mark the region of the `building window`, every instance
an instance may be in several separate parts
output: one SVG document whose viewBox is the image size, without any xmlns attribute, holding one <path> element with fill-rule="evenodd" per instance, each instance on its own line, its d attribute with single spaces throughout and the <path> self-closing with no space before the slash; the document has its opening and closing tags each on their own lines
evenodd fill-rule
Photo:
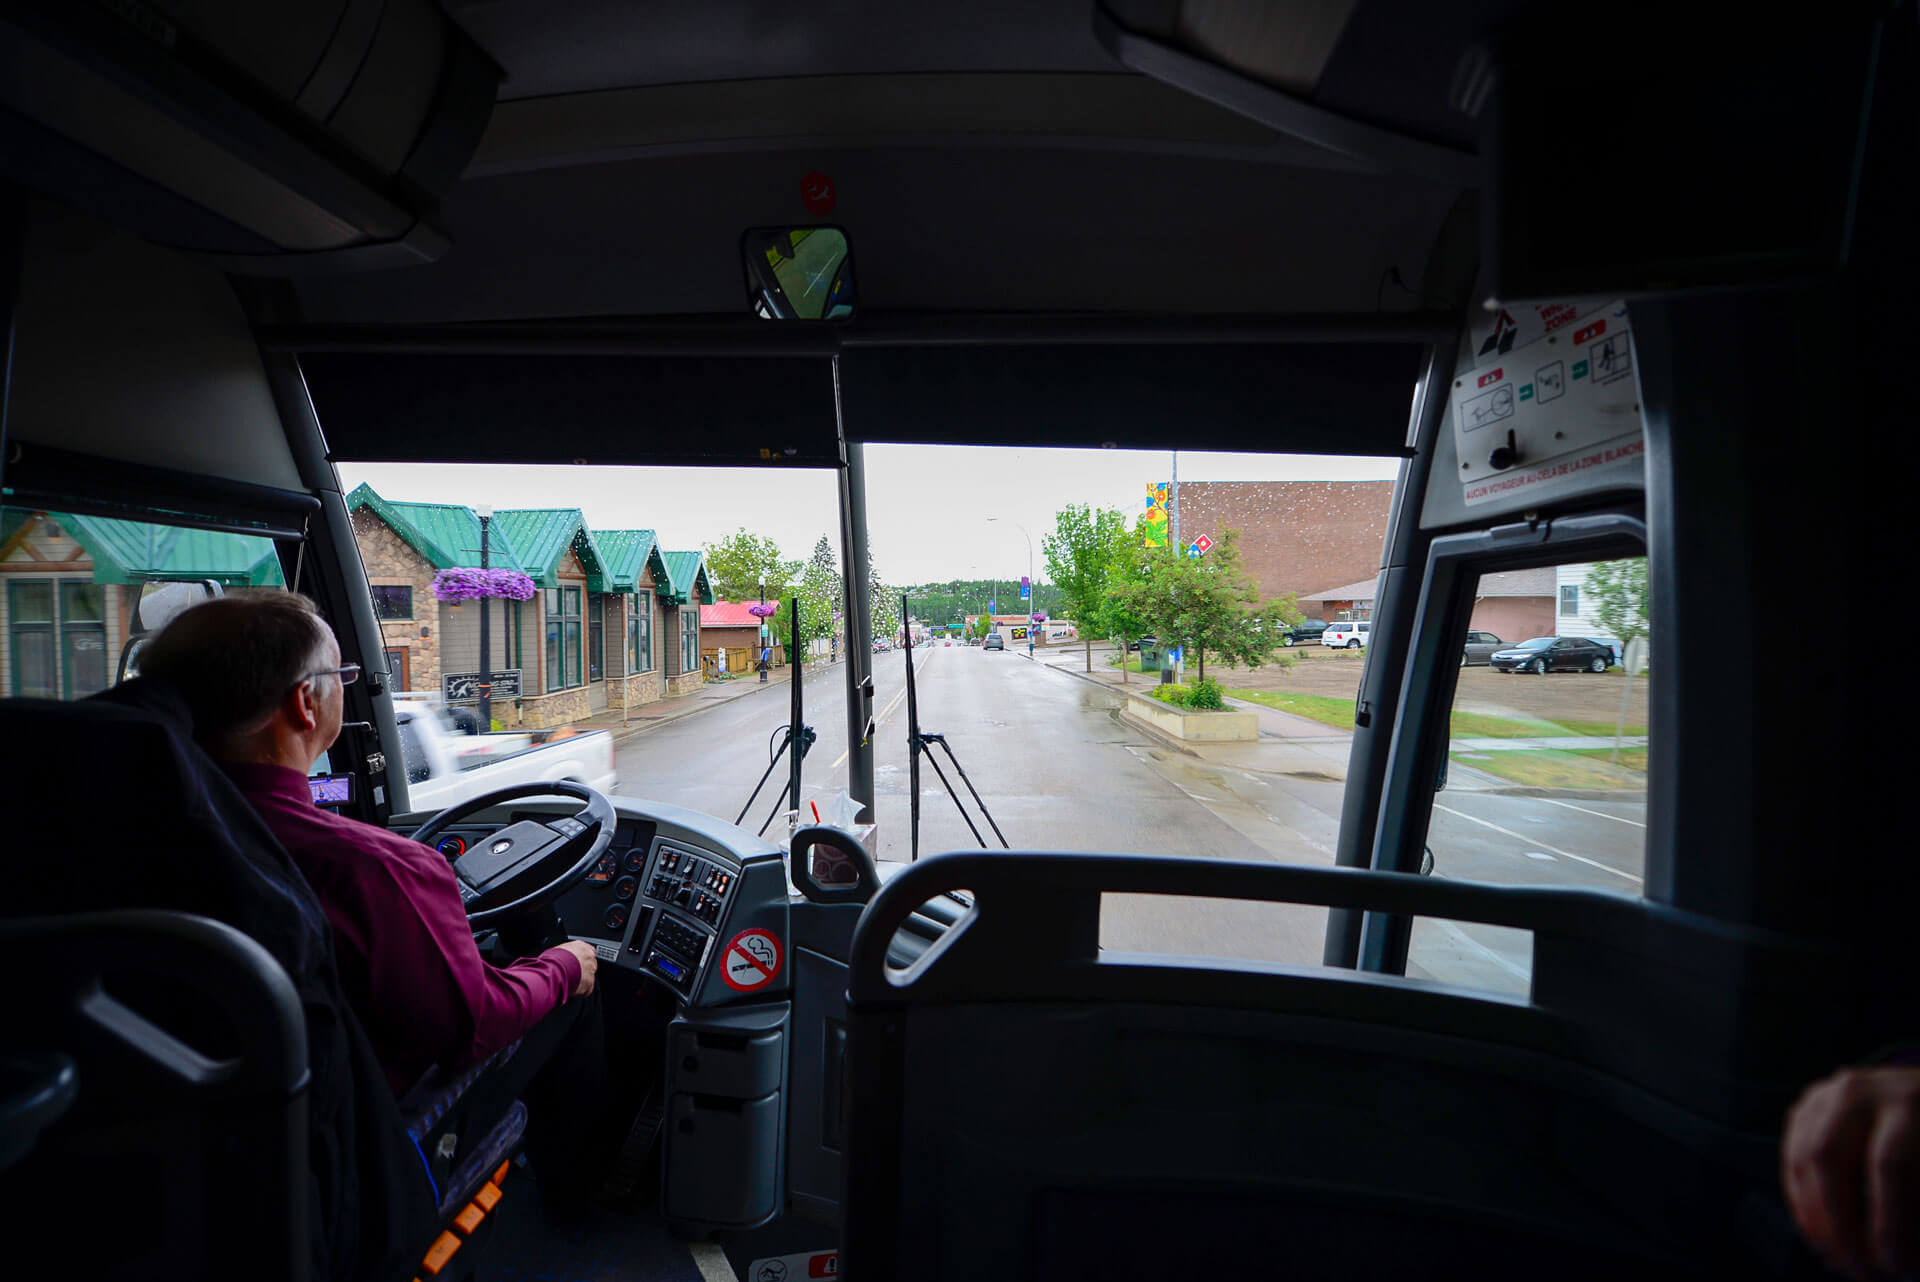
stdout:
<svg viewBox="0 0 1920 1282">
<path fill-rule="evenodd" d="M 58 699 L 58 691 L 54 657 L 54 602 L 53 583 L 48 580 L 12 582 L 8 584 L 9 623 L 12 661 L 12 694 L 19 697 Z"/>
<path fill-rule="evenodd" d="M 63 678 L 67 697 L 76 699 L 105 690 L 109 683 L 106 654 L 104 594 L 100 586 L 90 582 L 63 582 L 61 586 L 61 638 Z"/>
<path fill-rule="evenodd" d="M 547 590 L 546 655 L 547 682 L 545 687 L 550 691 L 582 685 L 581 589 L 577 585 Z"/>
<path fill-rule="evenodd" d="M 652 645 L 652 618 L 653 606 L 651 594 L 645 591 L 635 592 L 633 617 L 629 625 L 629 643 L 633 673 L 650 672 L 654 665 Z"/>
<path fill-rule="evenodd" d="M 588 596 L 587 637 L 587 678 L 589 682 L 600 681 L 605 675 L 604 621 L 606 597 L 602 594 L 591 592 Z"/>
<path fill-rule="evenodd" d="M 104 591 L 101 586 L 85 580 L 27 580 L 8 583 L 8 625 L 11 655 L 11 693 L 20 697 L 79 699 L 106 689 L 110 679 L 107 661 Z"/>
<path fill-rule="evenodd" d="M 1570 617 L 1577 616 L 1579 612 L 1579 596 L 1580 590 L 1578 585 L 1561 585 L 1559 590 L 1560 596 L 1559 613 L 1561 617 Z"/>
<path fill-rule="evenodd" d="M 699 644 L 699 617 L 697 604 L 681 610 L 681 633 L 682 649 L 680 670 L 684 673 L 698 671 L 700 667 Z"/>
<path fill-rule="evenodd" d="M 376 619 L 384 621 L 393 620 L 411 620 L 413 616 L 412 587 L 407 585 L 373 585 L 370 590 Z"/>
</svg>

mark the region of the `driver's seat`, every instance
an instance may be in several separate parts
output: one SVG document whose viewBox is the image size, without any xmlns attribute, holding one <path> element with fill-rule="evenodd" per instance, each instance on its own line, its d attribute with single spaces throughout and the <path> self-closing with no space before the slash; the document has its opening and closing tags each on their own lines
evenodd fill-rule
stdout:
<svg viewBox="0 0 1920 1282">
<path fill-rule="evenodd" d="M 183 1146 L 164 1167 L 124 1172 L 129 1196 L 160 1182 L 213 1195 L 221 1162 L 271 1167 L 273 1147 L 283 1145 L 293 1187 L 305 1189 L 312 1277 L 406 1277 L 420 1265 L 458 1191 L 437 1186 L 418 1140 L 429 1141 L 470 1075 L 464 1074 L 407 1098 L 417 1115 L 408 1125 L 338 984 L 327 919 L 303 877 L 243 796 L 192 740 L 185 702 L 169 687 L 141 678 L 80 702 L 0 700 L 0 792 L 9 821 L 6 865 L 12 884 L 0 900 L 12 943 L 35 937 L 21 926 L 85 933 L 88 916 L 128 909 L 162 909 L 223 923 L 264 948 L 290 981 L 306 1043 L 306 1128 L 291 1135 L 260 1128 L 237 1155 L 225 1127 L 200 1128 L 204 1144 Z M 244 1056 L 247 1039 L 214 1013 L 230 1006 L 206 988 L 219 977 L 201 967 L 205 982 L 156 982 L 124 957 L 112 979 L 112 996 L 215 1060 Z M 113 1086 L 126 1075 L 108 1064 L 81 1062 L 72 1114 L 46 1133 L 56 1147 L 67 1130 L 145 1123 L 163 1102 Z M 254 1202 L 214 1207 L 208 1217 L 242 1224 L 255 1214 L 277 1223 L 287 1212 L 262 1189 Z M 35 1045 L 24 1020 L 0 1024 L 0 1047 L 8 1052 L 75 1053 L 70 1046 Z M 517 1143 L 525 1112 L 516 1108 L 479 1148 L 501 1158 Z M 30 1149 L 0 1180 L 30 1189 L 37 1159 Z M 89 1213 L 109 1232 L 118 1199 L 109 1197 Z M 50 1245 L 64 1257 L 75 1243 Z"/>
</svg>

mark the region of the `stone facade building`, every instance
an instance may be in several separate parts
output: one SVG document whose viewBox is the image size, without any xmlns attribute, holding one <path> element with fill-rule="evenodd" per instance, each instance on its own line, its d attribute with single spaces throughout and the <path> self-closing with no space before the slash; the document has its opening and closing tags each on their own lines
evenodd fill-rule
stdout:
<svg viewBox="0 0 1920 1282">
<path fill-rule="evenodd" d="M 347 497 L 396 689 L 436 694 L 452 703 L 473 703 L 466 693 L 482 671 L 481 620 L 486 618 L 486 671 L 492 683 L 491 716 L 504 729 L 544 729 L 696 689 L 703 678 L 698 656 L 698 606 L 713 599 L 700 552 L 663 552 L 651 530 L 591 531 L 579 509 L 511 509 L 482 518 L 467 506 L 388 501 L 363 484 Z M 483 544 L 488 567 L 526 574 L 535 589 L 531 599 L 437 600 L 432 581 L 440 570 L 479 567 Z M 690 639 L 692 661 L 682 662 Z"/>
</svg>

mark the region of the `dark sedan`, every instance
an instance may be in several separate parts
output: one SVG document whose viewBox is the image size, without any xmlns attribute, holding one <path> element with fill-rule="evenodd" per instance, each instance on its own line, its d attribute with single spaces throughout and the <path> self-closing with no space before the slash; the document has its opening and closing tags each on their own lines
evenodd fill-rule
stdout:
<svg viewBox="0 0 1920 1282">
<path fill-rule="evenodd" d="M 1508 672 L 1523 671 L 1538 674 L 1554 671 L 1576 671 L 1604 672 L 1614 662 L 1611 649 L 1590 640 L 1574 637 L 1535 637 L 1508 649 L 1494 651 L 1489 658 L 1490 666 L 1497 671 Z"/>
</svg>

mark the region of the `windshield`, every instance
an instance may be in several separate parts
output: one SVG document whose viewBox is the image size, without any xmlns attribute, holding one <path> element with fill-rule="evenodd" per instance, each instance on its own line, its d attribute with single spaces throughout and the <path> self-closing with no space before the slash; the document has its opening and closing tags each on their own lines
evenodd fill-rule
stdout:
<svg viewBox="0 0 1920 1282">
<path fill-rule="evenodd" d="M 1555 639 L 1551 637 L 1533 637 L 1512 648 L 1526 650 L 1539 650 L 1551 647 Z"/>
<path fill-rule="evenodd" d="M 867 446 L 869 665 L 873 679 L 871 848 L 884 863 L 970 847 L 1151 852 L 1332 867 L 1338 843 L 1365 646 L 1294 634 L 1291 624 L 1331 618 L 1330 634 L 1366 632 L 1396 485 L 1395 460 L 1091 450 Z M 796 671 L 810 728 L 797 821 L 849 822 L 856 810 L 846 674 L 850 637 L 837 478 L 823 470 L 339 464 L 395 687 L 444 708 L 452 734 L 608 730 L 623 792 L 701 811 L 783 842 L 790 816 L 775 800 L 787 766 L 748 804 L 782 746 Z M 1325 946 L 1323 908 L 1110 894 L 1101 919 L 1105 947 L 1319 965 Z M 1575 846 L 1580 811 L 1534 800 L 1523 838 L 1475 844 L 1507 880 L 1554 883 L 1580 862 L 1541 863 L 1530 851 Z M 1420 976 L 1485 983 L 1471 953 L 1421 956 Z M 1554 617 L 1551 582 L 1514 607 L 1484 621 Z M 1538 788 L 1483 770 L 1482 793 Z M 1485 876 L 1480 864 L 1443 859 L 1436 875 Z M 1491 717 L 1508 713 L 1512 685 L 1489 688 Z"/>
</svg>

